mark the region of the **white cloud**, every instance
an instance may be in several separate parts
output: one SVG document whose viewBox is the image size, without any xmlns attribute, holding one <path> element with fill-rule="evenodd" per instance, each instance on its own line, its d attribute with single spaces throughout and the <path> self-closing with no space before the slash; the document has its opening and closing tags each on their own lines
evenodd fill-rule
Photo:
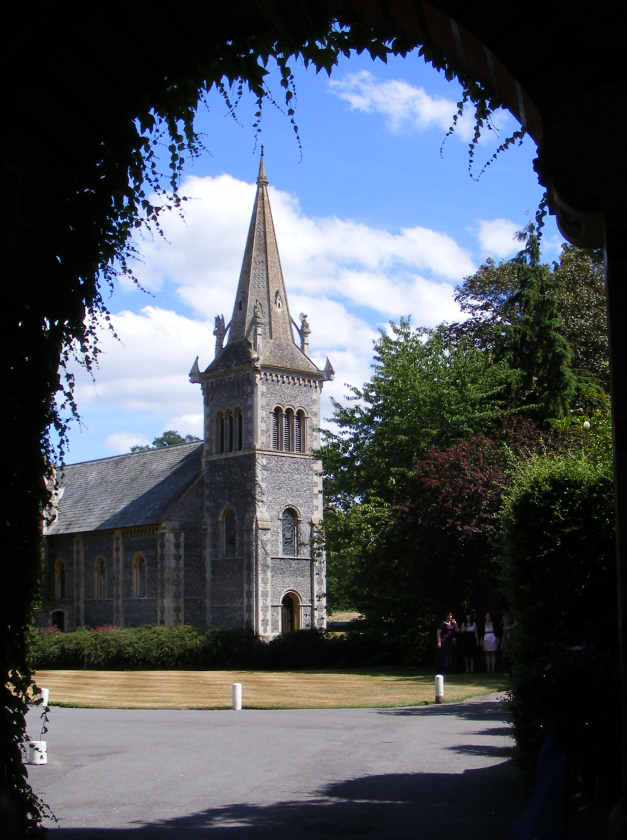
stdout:
<svg viewBox="0 0 627 840">
<path fill-rule="evenodd" d="M 105 326 L 100 331 L 101 354 L 94 382 L 81 369 L 77 371 L 77 397 L 80 405 L 91 407 L 116 405 L 126 411 L 149 412 L 165 418 L 173 414 L 173 405 L 177 414 L 197 413 L 199 405 L 199 388 L 189 383 L 187 376 L 196 355 L 200 354 L 206 365 L 212 352 L 212 337 L 208 325 L 166 310 L 147 305 L 138 313 L 126 311 L 111 315 L 111 322 L 120 340 L 117 340 Z"/>
<path fill-rule="evenodd" d="M 271 199 L 281 258 L 290 297 L 296 294 L 341 299 L 348 305 L 368 306 L 376 310 L 381 302 L 389 298 L 388 286 L 411 286 L 417 274 L 424 272 L 454 282 L 473 272 L 475 267 L 469 254 L 448 235 L 420 226 L 402 229 L 398 232 L 369 227 L 353 220 L 330 218 L 309 218 L 303 215 L 295 198 L 285 192 L 271 188 Z M 142 243 L 143 262 L 136 268 L 140 281 L 147 289 L 158 290 L 171 286 L 185 303 L 207 319 L 221 312 L 230 318 L 254 195 L 254 186 L 223 175 L 215 178 L 189 177 L 184 183 L 183 192 L 191 198 L 186 204 L 184 221 L 173 214 L 163 220 L 165 239 L 158 238 Z M 393 311 L 387 305 L 386 316 L 408 314 L 405 305 Z M 343 283 L 348 272 L 354 280 L 349 286 Z M 364 289 L 368 289 L 369 300 L 365 299 Z"/>
<path fill-rule="evenodd" d="M 77 371 L 77 397 L 84 416 L 113 416 L 120 427 L 110 430 L 106 443 L 109 450 L 124 451 L 145 439 L 129 430 L 146 428 L 148 439 L 170 427 L 184 434 L 203 435 L 202 400 L 199 386 L 190 384 L 187 375 L 197 354 L 202 369 L 214 358 L 213 316 L 222 313 L 230 319 L 254 196 L 254 186 L 224 175 L 213 178 L 189 177 L 183 185 L 183 193 L 189 196 L 183 221 L 174 214 L 163 219 L 164 237 L 141 243 L 143 260 L 136 269 L 141 283 L 165 299 L 173 294 L 191 307 L 190 316 L 163 306 L 145 305 L 137 312 L 123 310 L 110 316 L 119 341 L 103 326 L 100 330 L 101 361 L 93 382 L 82 370 Z M 376 327 L 410 314 L 416 324 L 431 325 L 461 317 L 453 298 L 453 284 L 476 269 L 468 253 L 447 235 L 418 225 L 395 232 L 372 228 L 350 219 L 305 217 L 293 195 L 271 189 L 271 201 L 292 316 L 307 312 L 312 330 L 309 355 L 322 368 L 328 355 L 336 371 L 335 381 L 324 384 L 322 417 L 331 416 L 330 398 L 343 399 L 346 393 L 345 382 L 360 386 L 369 378 L 373 343 L 378 335 Z"/>
<path fill-rule="evenodd" d="M 421 132 L 434 128 L 447 132 L 457 111 L 457 102 L 443 97 L 433 97 L 422 87 L 416 87 L 401 79 L 389 80 L 379 80 L 371 71 L 363 70 L 347 74 L 343 79 L 331 79 L 328 84 L 331 92 L 348 103 L 351 109 L 383 116 L 388 130 L 392 133 L 407 131 Z M 474 107 L 467 105 L 455 129 L 454 136 L 465 142 L 471 140 L 474 130 Z M 491 124 L 496 130 L 502 129 L 510 118 L 506 112 L 500 111 L 492 115 Z M 481 136 L 481 143 L 492 139 L 493 132 L 484 131 Z"/>
<path fill-rule="evenodd" d="M 520 224 L 507 219 L 499 218 L 492 220 L 480 220 L 477 236 L 482 250 L 489 255 L 494 255 L 500 258 L 508 257 L 521 250 L 523 244 L 516 238 L 516 234 L 521 228 Z"/>
<path fill-rule="evenodd" d="M 114 454 L 121 454 L 128 453 L 132 447 L 137 445 L 141 446 L 148 445 L 150 442 L 144 435 L 125 432 L 117 432 L 108 435 L 105 439 L 105 447 Z"/>
</svg>

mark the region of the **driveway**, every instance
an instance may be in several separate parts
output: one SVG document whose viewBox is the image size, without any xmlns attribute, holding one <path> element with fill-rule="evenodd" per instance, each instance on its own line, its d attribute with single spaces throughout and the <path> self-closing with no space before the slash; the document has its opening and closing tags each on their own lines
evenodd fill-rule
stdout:
<svg viewBox="0 0 627 840">
<path fill-rule="evenodd" d="M 459 704 L 393 709 L 241 711 L 51 709 L 48 738 L 48 764 L 28 768 L 32 786 L 54 810 L 60 825 L 51 832 L 51 840 L 153 840 L 265 837 L 282 838 L 441 838 L 451 831 L 465 840 L 508 837 L 510 823 L 518 805 L 516 775 L 509 759 L 512 743 L 510 729 L 496 695 Z M 30 737 L 37 737 L 37 714 L 29 713 Z"/>
</svg>

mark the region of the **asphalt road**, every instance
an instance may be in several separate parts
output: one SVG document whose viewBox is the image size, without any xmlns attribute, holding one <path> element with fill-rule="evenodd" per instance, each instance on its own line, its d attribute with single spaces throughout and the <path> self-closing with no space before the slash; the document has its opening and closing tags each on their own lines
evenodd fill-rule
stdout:
<svg viewBox="0 0 627 840">
<path fill-rule="evenodd" d="M 519 804 L 516 775 L 509 759 L 512 741 L 505 715 L 495 696 L 458 704 L 396 709 L 244 711 L 99 710 L 52 708 L 47 736 L 48 764 L 28 767 L 31 784 L 57 815 L 59 827 L 51 831 L 51 840 L 154 840 L 262 837 L 285 838 L 444 838 L 452 832 L 466 840 L 509 837 L 512 817 Z M 37 737 L 37 713 L 29 713 L 29 735 Z"/>
</svg>

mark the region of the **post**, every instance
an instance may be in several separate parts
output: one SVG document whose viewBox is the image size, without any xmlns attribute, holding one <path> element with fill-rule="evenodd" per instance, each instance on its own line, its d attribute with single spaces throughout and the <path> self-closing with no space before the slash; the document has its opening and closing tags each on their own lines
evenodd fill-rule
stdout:
<svg viewBox="0 0 627 840">
<path fill-rule="evenodd" d="M 233 683 L 232 686 L 232 709 L 238 711 L 242 709 L 242 683 Z"/>
<path fill-rule="evenodd" d="M 435 703 L 442 703 L 444 696 L 444 676 L 438 673 L 435 677 Z"/>
</svg>

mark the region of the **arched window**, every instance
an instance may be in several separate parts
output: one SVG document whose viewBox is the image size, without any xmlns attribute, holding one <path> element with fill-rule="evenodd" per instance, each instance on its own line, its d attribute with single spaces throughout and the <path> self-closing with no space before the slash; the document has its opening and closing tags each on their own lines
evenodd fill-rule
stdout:
<svg viewBox="0 0 627 840">
<path fill-rule="evenodd" d="M 234 448 L 234 426 L 233 415 L 231 411 L 227 411 L 226 418 L 226 443 L 225 447 L 227 452 L 232 452 Z"/>
<path fill-rule="evenodd" d="M 217 413 L 216 420 L 216 452 L 220 453 L 224 452 L 225 440 L 225 431 L 224 416 L 221 411 Z"/>
<path fill-rule="evenodd" d="M 284 415 L 283 444 L 283 450 L 289 452 L 294 450 L 294 413 L 292 409 L 287 409 Z"/>
<path fill-rule="evenodd" d="M 54 590 L 55 598 L 60 599 L 64 599 L 66 596 L 66 585 L 65 564 L 63 558 L 57 558 L 54 567 Z"/>
<path fill-rule="evenodd" d="M 294 447 L 296 452 L 305 452 L 305 427 L 306 420 L 304 411 L 300 410 L 295 414 L 294 433 Z"/>
<path fill-rule="evenodd" d="M 274 409 L 272 427 L 272 443 L 273 449 L 278 450 L 282 449 L 283 436 L 282 438 L 283 424 L 283 411 L 278 407 Z"/>
<path fill-rule="evenodd" d="M 146 562 L 143 554 L 136 554 L 133 559 L 132 567 L 133 573 L 133 597 L 140 598 L 146 597 Z"/>
<path fill-rule="evenodd" d="M 300 629 L 300 600 L 298 596 L 295 592 L 289 592 L 284 595 L 281 602 L 281 632 L 284 633 L 294 632 Z"/>
<path fill-rule="evenodd" d="M 282 555 L 289 556 L 298 556 L 298 517 L 296 511 L 291 508 L 286 508 L 283 513 L 281 522 L 282 526 Z"/>
<path fill-rule="evenodd" d="M 235 411 L 235 448 L 240 452 L 243 448 L 243 423 L 242 412 L 238 407 Z"/>
<path fill-rule="evenodd" d="M 107 594 L 107 586 L 106 565 L 104 557 L 97 557 L 94 564 L 94 598 L 101 600 L 106 598 Z"/>
<path fill-rule="evenodd" d="M 224 557 L 234 557 L 236 553 L 236 537 L 235 516 L 232 510 L 228 510 L 224 512 L 223 521 L 224 545 Z"/>
</svg>

